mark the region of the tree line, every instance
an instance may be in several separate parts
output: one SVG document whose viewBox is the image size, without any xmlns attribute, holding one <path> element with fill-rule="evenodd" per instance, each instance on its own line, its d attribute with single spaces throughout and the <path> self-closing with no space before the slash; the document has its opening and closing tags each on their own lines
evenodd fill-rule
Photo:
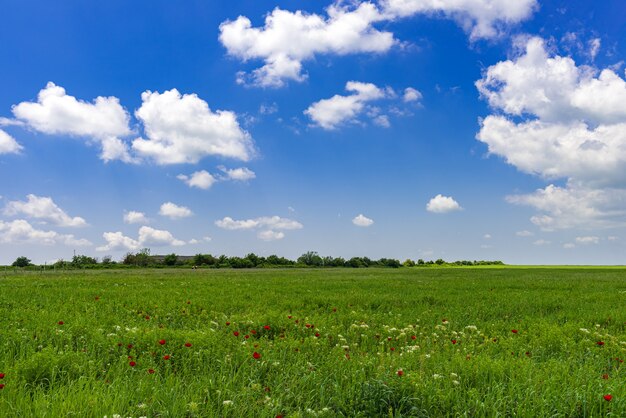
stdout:
<svg viewBox="0 0 626 418">
<path fill-rule="evenodd" d="M 56 268 L 68 269 L 79 268 L 113 268 L 136 267 L 149 267 L 153 268 L 166 267 L 211 268 L 271 268 L 280 267 L 284 268 L 315 267 L 321 268 L 328 267 L 362 268 L 375 267 L 386 267 L 390 268 L 411 267 L 464 266 L 504 265 L 503 261 L 463 260 L 449 262 L 442 259 L 428 260 L 419 259 L 416 261 L 408 259 L 403 262 L 392 258 L 382 258 L 375 260 L 365 257 L 353 257 L 347 260 L 342 257 L 320 256 L 316 251 L 309 251 L 303 254 L 295 260 L 289 259 L 275 255 L 265 257 L 250 253 L 244 257 L 220 255 L 216 256 L 209 254 L 197 254 L 193 256 L 183 256 L 175 254 L 159 255 L 151 255 L 149 249 L 145 248 L 135 253 L 130 252 L 124 255 L 120 261 L 114 261 L 111 256 L 105 256 L 100 259 L 84 255 L 75 255 L 70 261 L 59 260 L 49 267 Z M 33 265 L 28 257 L 20 256 L 13 262 L 12 267 L 30 268 L 42 267 Z"/>
</svg>

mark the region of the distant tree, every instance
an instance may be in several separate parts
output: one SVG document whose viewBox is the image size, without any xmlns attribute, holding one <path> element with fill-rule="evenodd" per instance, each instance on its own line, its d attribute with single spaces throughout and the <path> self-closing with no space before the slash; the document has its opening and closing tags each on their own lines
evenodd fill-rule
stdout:
<svg viewBox="0 0 626 418">
<path fill-rule="evenodd" d="M 21 257 L 17 257 L 15 261 L 12 264 L 13 267 L 26 267 L 32 265 L 31 262 L 31 260 L 24 256 L 19 256 Z"/>
<path fill-rule="evenodd" d="M 418 259 L 417 264 L 418 265 L 424 265 L 425 263 L 423 259 Z"/>
<path fill-rule="evenodd" d="M 414 267 L 416 265 L 414 261 L 410 259 L 408 259 L 403 262 L 403 266 L 408 267 Z"/>
<path fill-rule="evenodd" d="M 101 262 L 103 265 L 107 265 L 112 264 L 112 256 L 110 255 L 105 255 L 104 257 L 103 255 Z"/>
<path fill-rule="evenodd" d="M 437 259 L 435 262 L 435 264 L 439 265 L 443 265 L 445 262 L 444 260 L 440 258 L 441 259 Z"/>
<path fill-rule="evenodd" d="M 308 266 L 322 266 L 323 264 L 323 259 L 319 256 L 317 252 L 312 251 L 308 251 L 308 252 L 300 256 L 297 261 L 298 263 L 307 265 Z"/>
<path fill-rule="evenodd" d="M 76 255 L 72 257 L 71 265 L 74 267 L 83 267 L 89 265 L 93 265 L 97 264 L 97 260 L 95 258 L 84 255 Z"/>
<path fill-rule="evenodd" d="M 193 260 L 193 264 L 198 266 L 205 265 L 212 265 L 216 264 L 217 260 L 212 255 L 208 254 L 196 254 Z"/>
<path fill-rule="evenodd" d="M 175 266 L 178 260 L 178 256 L 174 253 L 164 256 L 163 263 L 168 266 Z"/>
</svg>

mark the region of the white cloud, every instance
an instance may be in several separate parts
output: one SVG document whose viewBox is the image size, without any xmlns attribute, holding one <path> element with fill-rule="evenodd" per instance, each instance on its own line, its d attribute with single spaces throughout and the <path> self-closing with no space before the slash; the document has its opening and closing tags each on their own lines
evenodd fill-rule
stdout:
<svg viewBox="0 0 626 418">
<path fill-rule="evenodd" d="M 453 19 L 469 33 L 472 40 L 483 38 L 492 38 L 498 36 L 504 27 L 513 24 L 520 22 L 530 17 L 534 10 L 538 8 L 537 0 L 517 0 L 513 1 L 507 0 L 380 0 L 383 11 L 389 18 L 406 17 L 418 14 L 426 14 L 436 16 L 441 16 Z"/>
<path fill-rule="evenodd" d="M 244 182 L 256 178 L 255 172 L 245 167 L 242 167 L 234 169 L 228 169 L 220 165 L 219 169 L 225 174 L 227 180 L 240 181 Z"/>
<path fill-rule="evenodd" d="M 133 251 L 148 246 L 181 246 L 186 244 L 185 242 L 177 239 L 168 231 L 155 229 L 147 226 L 142 226 L 139 230 L 139 235 L 137 240 L 124 236 L 122 232 L 104 232 L 103 237 L 108 244 L 96 248 L 97 251 L 103 251 L 126 250 Z"/>
<path fill-rule="evenodd" d="M 34 130 L 47 134 L 67 135 L 87 138 L 88 140 L 100 143 L 102 147 L 101 159 L 105 161 L 119 159 L 128 162 L 133 161 L 128 152 L 128 146 L 119 139 L 132 133 L 129 127 L 129 114 L 120 104 L 116 97 L 97 97 L 92 104 L 66 94 L 65 89 L 50 82 L 38 94 L 37 102 L 23 102 L 13 106 L 12 110 L 16 118 Z"/>
<path fill-rule="evenodd" d="M 131 224 L 135 224 L 148 223 L 149 221 L 148 219 L 143 212 L 133 211 L 127 211 L 129 212 L 125 213 L 123 219 L 124 219 L 124 223 Z"/>
<path fill-rule="evenodd" d="M 580 237 L 576 237 L 575 241 L 578 244 L 586 245 L 591 244 L 599 244 L 600 239 L 596 236 L 582 236 Z"/>
<path fill-rule="evenodd" d="M 516 232 L 516 236 L 523 237 L 529 237 L 534 235 L 531 231 L 525 230 L 521 231 Z"/>
<path fill-rule="evenodd" d="M 80 217 L 71 217 L 59 207 L 58 207 L 50 197 L 40 197 L 33 194 L 29 194 L 26 201 L 11 201 L 7 203 L 4 210 L 4 214 L 9 216 L 20 215 L 25 215 L 29 217 L 52 223 L 64 227 L 78 227 L 87 226 L 86 221 Z"/>
<path fill-rule="evenodd" d="M 284 230 L 294 230 L 303 228 L 302 224 L 294 220 L 277 216 L 270 217 L 261 217 L 253 219 L 243 220 L 235 220 L 230 217 L 225 217 L 222 219 L 215 222 L 218 227 L 229 230 L 246 230 L 266 227 L 271 229 Z"/>
<path fill-rule="evenodd" d="M 73 234 L 60 234 L 55 231 L 47 231 L 36 229 L 26 220 L 19 219 L 9 222 L 0 221 L 0 243 L 7 244 L 20 244 L 24 243 L 31 244 L 54 245 L 83 246 L 89 246 L 93 244 L 87 240 L 75 238 Z"/>
<path fill-rule="evenodd" d="M 493 237 L 489 234 L 485 234 L 483 237 L 483 239 L 490 239 Z"/>
<path fill-rule="evenodd" d="M 143 123 L 147 139 L 141 138 L 133 140 L 132 149 L 144 157 L 152 158 L 158 164 L 196 163 L 206 156 L 217 156 L 247 161 L 256 153 L 249 133 L 241 129 L 234 112 L 221 110 L 214 112 L 210 109 L 207 103 L 195 94 L 181 94 L 175 89 L 161 93 L 148 91 L 142 93 L 142 105 L 134 114 Z"/>
<path fill-rule="evenodd" d="M 179 206 L 171 202 L 167 202 L 162 204 L 159 211 L 159 215 L 167 217 L 171 219 L 179 219 L 192 216 L 193 212 L 188 208 L 183 206 Z"/>
<path fill-rule="evenodd" d="M 257 237 L 262 240 L 265 241 L 274 241 L 283 239 L 286 235 L 282 232 L 278 232 L 271 230 L 267 230 L 263 231 L 260 231 L 257 233 Z"/>
<path fill-rule="evenodd" d="M 282 87 L 286 80 L 303 81 L 308 76 L 302 72 L 302 62 L 313 59 L 317 54 L 329 54 L 344 55 L 356 53 L 376 53 L 388 51 L 395 43 L 392 33 L 379 31 L 371 25 L 382 18 L 375 4 L 364 2 L 352 10 L 337 4 L 332 5 L 326 9 L 328 17 L 306 13 L 301 11 L 291 12 L 276 8 L 266 16 L 264 26 L 260 28 L 253 28 L 250 20 L 244 16 L 239 16 L 236 20 L 223 22 L 220 26 L 219 40 L 226 48 L 229 54 L 243 60 L 260 59 L 266 64 L 249 75 L 240 72 L 238 79 L 243 83 L 251 82 L 256 85 L 266 87 Z"/>
<path fill-rule="evenodd" d="M 571 249 L 576 247 L 575 244 L 571 243 L 565 243 L 564 245 L 563 243 L 563 248 L 566 249 Z"/>
<path fill-rule="evenodd" d="M 362 227 L 368 227 L 375 223 L 372 219 L 368 218 L 362 214 L 359 214 L 359 215 L 352 219 L 352 223 L 357 226 Z"/>
<path fill-rule="evenodd" d="M 176 177 L 181 180 L 190 187 L 194 187 L 206 190 L 210 188 L 217 180 L 214 176 L 205 170 L 201 170 L 193 173 L 189 176 L 181 174 Z"/>
<path fill-rule="evenodd" d="M 421 92 L 411 87 L 407 87 L 404 91 L 403 97 L 403 101 L 409 103 L 407 102 L 411 102 L 420 101 L 423 97 L 423 96 Z"/>
<path fill-rule="evenodd" d="M 608 241 L 612 241 L 612 242 L 620 240 L 619 239 L 619 237 L 615 236 L 608 236 L 607 239 Z"/>
<path fill-rule="evenodd" d="M 613 227 L 625 224 L 626 211 L 622 209 L 626 200 L 626 86 L 626 80 L 610 69 L 601 70 L 588 66 L 577 66 L 573 59 L 549 53 L 541 38 L 527 38 L 519 53 L 511 59 L 491 66 L 476 84 L 481 94 L 498 113 L 485 118 L 477 138 L 488 145 L 490 153 L 502 156 L 519 170 L 551 180 L 567 179 L 566 187 L 550 185 L 531 194 L 507 197 L 510 202 L 532 206 L 542 212 L 531 218 L 532 222 L 546 230 L 577 227 L 582 228 Z"/>
<path fill-rule="evenodd" d="M 539 246 L 543 246 L 551 244 L 551 242 L 547 240 L 541 239 L 540 239 L 533 242 L 533 245 Z"/>
<path fill-rule="evenodd" d="M 263 27 L 253 27 L 249 17 L 239 16 L 236 20 L 223 22 L 220 26 L 219 40 L 227 50 L 228 54 L 244 61 L 262 60 L 264 65 L 248 74 L 240 70 L 237 75 L 237 83 L 268 87 L 281 87 L 289 80 L 300 82 L 308 78 L 303 69 L 303 62 L 314 59 L 318 55 L 345 55 L 359 53 L 385 53 L 398 43 L 392 33 L 375 29 L 374 24 L 391 22 L 418 14 L 448 17 L 455 20 L 470 34 L 471 39 L 496 37 L 506 26 L 517 23 L 528 18 L 537 6 L 537 0 L 381 0 L 378 5 L 371 2 L 347 2 L 337 1 L 326 9 L 326 16 L 298 11 L 292 12 L 276 8 L 266 16 Z"/>
<path fill-rule="evenodd" d="M 325 129 L 333 129 L 342 123 L 355 121 L 357 116 L 363 111 L 367 103 L 373 101 L 381 99 L 387 96 L 387 91 L 378 87 L 371 83 L 365 83 L 353 81 L 346 82 L 346 90 L 355 93 L 347 96 L 335 95 L 328 99 L 321 100 L 312 104 L 303 112 L 307 115 L 319 126 Z"/>
<path fill-rule="evenodd" d="M 462 208 L 457 201 L 456 201 L 451 197 L 444 196 L 439 194 L 429 201 L 426 206 L 427 211 L 434 213 L 445 213 L 462 210 Z"/>
<path fill-rule="evenodd" d="M 23 147 L 19 144 L 17 142 L 14 138 L 4 131 L 0 129 L 0 154 L 19 154 Z"/>
</svg>

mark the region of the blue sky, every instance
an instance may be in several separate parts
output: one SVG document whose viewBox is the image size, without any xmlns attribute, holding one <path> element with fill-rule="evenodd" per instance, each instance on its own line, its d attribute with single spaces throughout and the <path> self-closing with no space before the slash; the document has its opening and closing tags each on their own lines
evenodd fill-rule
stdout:
<svg viewBox="0 0 626 418">
<path fill-rule="evenodd" d="M 624 70 L 626 10 L 619 1 L 389 0 L 362 2 L 281 1 L 273 2 L 161 1 L 53 2 L 26 1 L 4 3 L 0 24 L 0 148 L 0 263 L 9 263 L 22 254 L 39 263 L 71 258 L 74 253 L 117 258 L 147 246 L 153 254 L 276 254 L 294 258 L 311 249 L 323 255 L 437 259 L 499 259 L 512 264 L 623 264 L 626 217 L 626 87 Z"/>
</svg>

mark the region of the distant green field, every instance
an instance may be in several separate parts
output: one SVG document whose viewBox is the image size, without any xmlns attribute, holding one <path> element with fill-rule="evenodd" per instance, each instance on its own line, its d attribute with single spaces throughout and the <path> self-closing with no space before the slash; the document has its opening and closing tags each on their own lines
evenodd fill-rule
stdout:
<svg viewBox="0 0 626 418">
<path fill-rule="evenodd" d="M 136 270 L 0 274 L 0 416 L 75 417 L 218 417 L 537 416 L 626 416 L 626 287 L 626 268 L 474 268 L 190 270 Z"/>
</svg>

